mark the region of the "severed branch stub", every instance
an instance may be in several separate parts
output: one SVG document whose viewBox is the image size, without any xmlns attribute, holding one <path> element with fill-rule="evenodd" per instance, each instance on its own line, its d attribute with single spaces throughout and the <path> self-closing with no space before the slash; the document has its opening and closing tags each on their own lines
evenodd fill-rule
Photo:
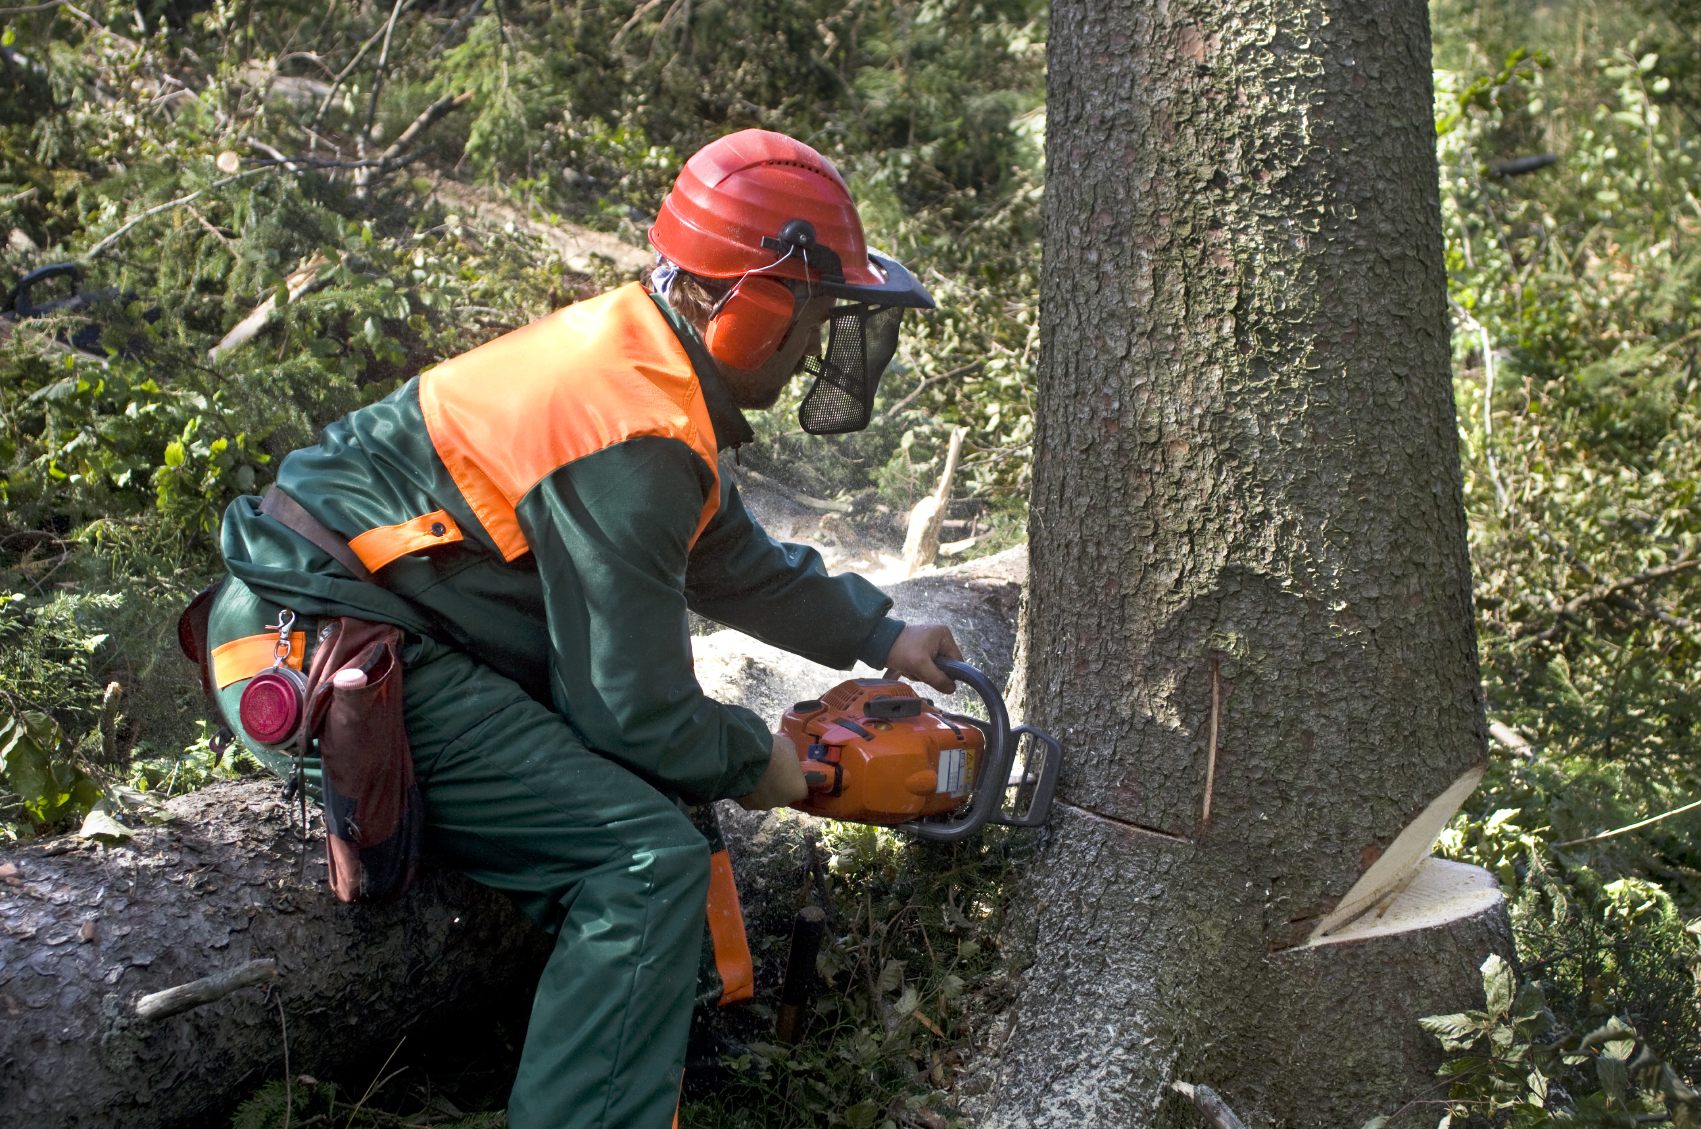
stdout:
<svg viewBox="0 0 1701 1129">
<path fill-rule="evenodd" d="M 817 959 L 825 928 L 825 913 L 819 906 L 805 906 L 796 913 L 776 1024 L 776 1038 L 783 1043 L 795 1043 L 801 1034 L 807 1009 L 811 999 Z"/>
<path fill-rule="evenodd" d="M 209 362 L 216 362 L 225 354 L 242 346 L 259 334 L 270 322 L 278 309 L 278 289 L 268 297 L 227 333 L 223 339 L 208 351 L 207 358 Z M 286 292 L 288 301 L 293 302 L 328 282 L 329 278 L 320 278 L 320 268 L 330 265 L 328 259 L 316 253 L 289 274 L 280 289 Z"/>
<path fill-rule="evenodd" d="M 1244 1123 L 1213 1089 L 1205 1085 L 1195 1085 L 1180 1081 L 1173 1081 L 1172 1089 L 1190 1099 L 1214 1129 L 1247 1129 Z"/>
<path fill-rule="evenodd" d="M 242 988 L 271 981 L 278 975 L 276 961 L 272 959 L 256 959 L 228 970 L 162 991 L 143 996 L 136 1003 L 135 1010 L 138 1017 L 145 1020 L 159 1020 L 223 998 Z"/>
</svg>

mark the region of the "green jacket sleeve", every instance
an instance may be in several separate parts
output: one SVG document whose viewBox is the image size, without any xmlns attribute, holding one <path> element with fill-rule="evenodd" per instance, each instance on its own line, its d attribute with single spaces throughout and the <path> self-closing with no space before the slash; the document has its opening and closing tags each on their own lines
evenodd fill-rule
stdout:
<svg viewBox="0 0 1701 1129">
<path fill-rule="evenodd" d="M 814 549 L 773 540 L 743 507 L 738 490 L 723 478 L 721 506 L 692 551 L 685 596 L 695 612 L 823 665 L 847 670 L 859 659 L 874 667 L 881 667 L 904 622 L 886 616 L 893 602 L 864 578 L 853 574 L 829 575 L 819 554 Z"/>
<path fill-rule="evenodd" d="M 746 794 L 755 788 L 769 760 L 772 738 L 763 720 L 752 711 L 708 699 L 695 679 L 688 627 L 685 585 L 692 540 L 707 490 L 713 489 L 712 472 L 684 442 L 665 438 L 639 438 L 616 444 L 554 471 L 523 498 L 515 510 L 533 551 L 542 583 L 551 647 L 551 688 L 554 705 L 592 747 L 690 803 Z"/>
</svg>

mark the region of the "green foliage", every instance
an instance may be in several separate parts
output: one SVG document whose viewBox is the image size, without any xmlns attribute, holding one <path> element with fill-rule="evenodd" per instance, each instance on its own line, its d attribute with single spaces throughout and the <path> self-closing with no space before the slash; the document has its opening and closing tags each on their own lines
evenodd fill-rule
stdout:
<svg viewBox="0 0 1701 1129">
<path fill-rule="evenodd" d="M 1470 92 L 1461 119 L 1440 142 L 1451 290 L 1457 314 L 1456 373 L 1485 679 L 1491 716 L 1524 734 L 1539 753 L 1531 763 L 1501 764 L 1476 802 L 1477 819 L 1497 808 L 1517 808 L 1519 826 L 1546 826 L 1549 841 L 1578 838 L 1674 807 L 1697 791 L 1700 626 L 1685 614 L 1697 594 L 1698 412 L 1695 365 L 1701 317 L 1690 282 L 1701 261 L 1701 221 L 1692 203 L 1700 183 L 1688 127 L 1651 86 L 1657 58 L 1631 38 L 1562 73 L 1515 63 L 1497 69 L 1488 86 L 1442 72 L 1442 85 Z M 1686 905 L 1699 893 L 1682 874 L 1696 862 L 1679 822 L 1590 849 L 1611 863 L 1679 884 Z M 1538 148 L 1563 150 L 1561 163 L 1531 176 L 1507 180 L 1486 171 L 1503 129 L 1527 133 L 1527 117 L 1541 124 Z"/>
<path fill-rule="evenodd" d="M 0 762 L 8 788 L 15 794 L 30 822 L 48 826 L 85 813 L 100 799 L 101 791 L 92 778 L 67 755 L 65 735 L 51 716 L 37 711 L 25 711 L 0 722 Z"/>
<path fill-rule="evenodd" d="M 1488 714 L 1529 746 L 1499 748 L 1482 787 L 1440 845 L 1444 853 L 1494 869 L 1509 897 L 1521 965 L 1555 1027 L 1547 1033 L 1517 1030 L 1517 1012 L 1478 1027 L 1471 1062 L 1455 1061 L 1454 1114 L 1509 1124 L 1633 1124 L 1636 1117 L 1693 1123 L 1693 1100 L 1680 1092 L 1701 1068 L 1696 935 L 1684 922 L 1701 914 L 1693 817 L 1684 815 L 1605 835 L 1681 807 L 1699 794 L 1701 627 L 1691 615 L 1701 588 L 1696 499 L 1701 402 L 1697 401 L 1701 211 L 1694 92 L 1677 81 L 1694 60 L 1692 5 L 1653 12 L 1575 2 L 1549 7 L 1442 3 L 1437 9 L 1439 154 L 1455 340 L 1455 377 Z M 1500 176 L 1501 162 L 1550 151 L 1558 162 L 1526 176 Z M 1505 1045 L 1487 1054 L 1491 1026 Z"/>
<path fill-rule="evenodd" d="M 1451 1081 L 1441 1125 L 1444 1129 L 1454 1120 L 1483 1119 L 1515 1129 L 1609 1127 L 1628 1129 L 1649 1121 L 1667 1122 L 1681 1129 L 1694 1129 L 1701 1121 L 1701 1097 L 1643 1041 L 1629 1022 L 1616 1017 L 1586 1032 L 1557 1031 L 1542 988 L 1533 982 L 1518 984 L 1512 968 L 1494 954 L 1482 964 L 1485 1009 L 1426 1017 L 1419 1023 L 1450 1052 L 1464 1052 L 1446 1062 L 1440 1076 Z M 1393 1117 L 1375 1118 L 1365 1129 L 1379 1129 Z M 1569 1094 L 1593 1091 L 1571 1101 Z"/>
</svg>

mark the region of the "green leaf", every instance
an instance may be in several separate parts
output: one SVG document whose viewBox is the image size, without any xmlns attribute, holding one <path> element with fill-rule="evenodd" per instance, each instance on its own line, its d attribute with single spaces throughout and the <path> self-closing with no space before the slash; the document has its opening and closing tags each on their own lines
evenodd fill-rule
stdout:
<svg viewBox="0 0 1701 1129">
<path fill-rule="evenodd" d="M 1578 1051 L 1588 1051 L 1598 1048 L 1611 1041 L 1635 1040 L 1637 1036 L 1635 1029 L 1618 1017 L 1613 1017 L 1608 1022 L 1585 1035 L 1578 1045 Z"/>
<path fill-rule="evenodd" d="M 854 1129 L 871 1129 L 880 1112 L 880 1106 L 872 1100 L 865 1100 L 847 1108 L 844 1115 L 846 1125 Z"/>
<path fill-rule="evenodd" d="M 122 824 L 109 812 L 100 807 L 96 807 L 86 816 L 78 833 L 78 838 L 91 839 L 110 845 L 126 842 L 133 836 L 134 832 Z"/>
<path fill-rule="evenodd" d="M 1518 987 L 1512 1011 L 1515 1020 L 1523 1021 L 1539 1018 L 1546 1009 L 1545 995 L 1539 985 L 1532 982 L 1528 982 Z"/>
<path fill-rule="evenodd" d="M 1388 1123 L 1389 1119 L 1388 1115 L 1378 1115 L 1367 1121 L 1360 1129 L 1380 1129 Z"/>
<path fill-rule="evenodd" d="M 1445 1050 L 1451 1051 L 1467 1049 L 1481 1037 L 1486 1025 L 1480 1013 L 1457 1013 L 1420 1018 L 1419 1024 L 1426 1031 L 1439 1038 Z"/>
<path fill-rule="evenodd" d="M 1486 1009 L 1489 1015 L 1497 1017 L 1508 1014 L 1511 1010 L 1514 998 L 1515 978 L 1511 967 L 1497 954 L 1490 954 L 1481 967 L 1484 988 L 1487 1004 Z"/>
<path fill-rule="evenodd" d="M 1596 1059 L 1596 1068 L 1597 1076 L 1604 1090 L 1615 1100 L 1621 1103 L 1625 1101 L 1625 1091 L 1629 1082 L 1625 1061 L 1617 1057 L 1602 1055 Z"/>
<path fill-rule="evenodd" d="M 19 796 L 32 818 L 39 823 L 50 823 L 59 818 L 66 803 L 71 800 L 71 782 L 62 782 L 51 759 L 62 742 L 61 730 L 51 717 L 37 711 L 27 711 L 9 719 L 0 730 L 0 763 L 12 788 Z"/>
<path fill-rule="evenodd" d="M 878 979 L 878 989 L 882 992 L 889 992 L 897 990 L 903 982 L 905 962 L 897 960 L 887 960 L 883 966 Z"/>
</svg>

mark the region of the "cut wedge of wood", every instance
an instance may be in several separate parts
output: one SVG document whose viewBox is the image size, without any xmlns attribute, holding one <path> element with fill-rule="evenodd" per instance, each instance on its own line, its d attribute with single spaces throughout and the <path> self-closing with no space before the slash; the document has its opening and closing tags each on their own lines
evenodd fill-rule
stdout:
<svg viewBox="0 0 1701 1129">
<path fill-rule="evenodd" d="M 1410 883 L 1430 852 L 1436 839 L 1481 780 L 1486 766 L 1480 765 L 1468 770 L 1429 804 L 1396 838 L 1347 893 L 1333 911 L 1322 920 L 1307 940 L 1307 944 L 1314 944 L 1344 929 L 1400 892 Z"/>
</svg>

